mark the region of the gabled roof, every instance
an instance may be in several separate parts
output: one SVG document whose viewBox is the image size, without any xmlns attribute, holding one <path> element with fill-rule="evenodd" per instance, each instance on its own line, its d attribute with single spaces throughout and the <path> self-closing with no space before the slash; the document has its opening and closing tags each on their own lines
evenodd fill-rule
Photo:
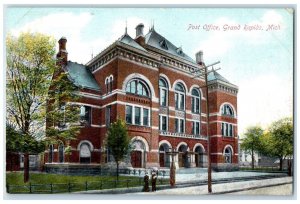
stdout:
<svg viewBox="0 0 300 204">
<path fill-rule="evenodd" d="M 145 36 L 145 43 L 148 45 L 163 51 L 173 55 L 177 57 L 181 58 L 193 63 L 196 63 L 193 59 L 183 52 L 181 47 L 177 47 L 164 37 L 159 34 L 152 28 Z"/>
<path fill-rule="evenodd" d="M 229 81 L 217 72 L 215 71 L 211 72 L 210 72 L 207 77 L 208 81 L 219 80 L 225 82 L 230 83 Z"/>
<path fill-rule="evenodd" d="M 84 65 L 69 61 L 68 61 L 66 66 L 65 67 L 66 71 L 68 72 L 69 76 L 76 86 L 78 86 L 84 88 L 91 89 L 95 90 L 100 91 L 100 88 L 96 81 L 94 77 L 88 68 Z"/>
<path fill-rule="evenodd" d="M 118 39 L 118 41 L 128 45 L 144 51 L 147 52 L 147 51 L 134 40 L 127 34 L 127 31 L 125 34 Z"/>
</svg>

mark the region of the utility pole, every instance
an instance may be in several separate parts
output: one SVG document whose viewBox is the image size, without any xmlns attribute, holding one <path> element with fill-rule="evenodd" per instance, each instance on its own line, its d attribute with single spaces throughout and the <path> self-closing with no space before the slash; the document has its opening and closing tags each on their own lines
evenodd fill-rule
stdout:
<svg viewBox="0 0 300 204">
<path fill-rule="evenodd" d="M 208 74 L 211 72 L 216 71 L 212 68 L 212 70 L 208 71 L 208 67 L 210 67 L 214 65 L 220 63 L 220 61 L 216 62 L 206 66 L 203 61 L 203 51 L 198 51 L 200 52 L 196 53 L 196 62 L 201 66 L 200 68 L 190 72 L 193 74 L 196 74 L 193 78 L 198 78 L 196 77 L 204 76 L 205 80 L 205 85 L 204 85 L 206 92 L 206 100 L 207 120 L 207 124 L 206 128 L 207 134 L 207 145 L 208 165 L 208 192 L 211 193 L 212 193 L 212 185 L 211 166 L 211 150 L 210 143 L 211 145 L 210 138 L 210 121 L 209 106 L 208 87 Z M 199 72 L 199 74 L 197 74 L 195 73 Z M 202 89 L 203 87 L 202 85 L 202 87 L 200 86 Z"/>
</svg>

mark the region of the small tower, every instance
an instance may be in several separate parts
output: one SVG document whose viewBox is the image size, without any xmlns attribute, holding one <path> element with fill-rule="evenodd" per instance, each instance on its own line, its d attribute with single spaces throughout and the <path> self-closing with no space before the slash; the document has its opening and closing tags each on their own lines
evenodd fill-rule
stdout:
<svg viewBox="0 0 300 204">
<path fill-rule="evenodd" d="M 57 64 L 60 65 L 65 66 L 67 64 L 68 58 L 68 53 L 66 49 L 66 45 L 67 41 L 66 37 L 61 37 L 59 41 L 58 40 L 59 46 L 59 50 L 56 56 L 57 60 Z"/>
</svg>

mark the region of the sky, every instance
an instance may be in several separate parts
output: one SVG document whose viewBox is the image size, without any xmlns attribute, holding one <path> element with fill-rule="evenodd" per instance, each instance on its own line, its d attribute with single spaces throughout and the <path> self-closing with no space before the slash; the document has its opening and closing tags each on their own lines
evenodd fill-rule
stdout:
<svg viewBox="0 0 300 204">
<path fill-rule="evenodd" d="M 82 8 L 60 7 L 7 7 L 4 14 L 5 34 L 9 32 L 16 36 L 23 32 L 29 31 L 34 32 L 41 32 L 53 36 L 57 41 L 62 35 L 68 39 L 67 48 L 69 55 L 69 60 L 85 64 L 94 56 L 99 53 L 124 34 L 127 21 L 128 32 L 131 37 L 135 38 L 135 28 L 140 22 L 145 25 L 144 33 L 146 34 L 152 23 L 157 32 L 177 46 L 181 46 L 184 52 L 195 60 L 195 53 L 202 49 L 204 53 L 204 62 L 208 64 L 218 61 L 222 62 L 214 68 L 221 68 L 218 72 L 232 83 L 239 87 L 238 100 L 238 116 L 239 134 L 241 138 L 247 127 L 254 125 L 260 125 L 265 128 L 274 121 L 283 117 L 292 116 L 293 110 L 293 10 L 281 8 L 161 8 L 102 8 L 95 6 Z"/>
</svg>

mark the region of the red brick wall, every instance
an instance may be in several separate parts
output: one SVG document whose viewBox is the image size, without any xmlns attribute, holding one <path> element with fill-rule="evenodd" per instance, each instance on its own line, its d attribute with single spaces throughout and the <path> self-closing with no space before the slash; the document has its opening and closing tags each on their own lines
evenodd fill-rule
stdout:
<svg viewBox="0 0 300 204">
<path fill-rule="evenodd" d="M 149 151 L 147 154 L 147 162 L 158 163 L 158 145 L 160 140 L 168 140 L 174 148 L 182 141 L 186 142 L 192 151 L 196 143 L 201 143 L 207 152 L 207 141 L 205 140 L 163 136 L 159 135 L 157 128 L 159 125 L 159 103 L 146 98 L 127 94 L 108 94 L 106 91 L 105 78 L 113 74 L 113 88 L 112 93 L 116 90 L 122 90 L 124 81 L 129 74 L 136 73 L 141 74 L 151 81 L 151 86 L 153 87 L 155 97 L 159 99 L 159 87 L 158 83 L 160 74 L 166 75 L 170 82 L 170 89 L 168 96 L 169 107 L 175 107 L 175 101 L 174 92 L 172 91 L 174 82 L 179 79 L 184 81 L 187 87 L 186 104 L 186 110 L 191 112 L 191 97 L 189 96 L 190 90 L 193 85 L 204 87 L 204 80 L 193 79 L 189 76 L 180 73 L 164 66 L 160 67 L 156 70 L 119 58 L 115 58 L 110 62 L 100 69 L 93 73 L 96 80 L 101 88 L 101 94 L 94 91 L 86 90 L 81 90 L 84 92 L 106 96 L 102 99 L 95 99 L 88 97 L 81 97 L 80 102 L 98 106 L 100 108 L 92 108 L 92 124 L 98 127 L 86 127 L 81 130 L 76 140 L 71 142 L 73 149 L 77 149 L 77 146 L 81 140 L 89 140 L 93 145 L 95 149 L 100 149 L 103 143 L 107 129 L 105 126 L 105 109 L 107 105 L 111 104 L 111 121 L 115 121 L 117 117 L 125 119 L 125 107 L 124 103 L 136 104 L 148 107 L 152 110 L 151 121 L 151 126 L 156 128 L 144 127 L 128 126 L 128 129 L 130 137 L 141 136 L 146 140 L 149 146 Z M 228 102 L 233 105 L 235 110 L 237 110 L 237 97 L 220 91 L 214 91 L 209 93 L 209 107 L 210 113 L 215 113 L 219 112 L 221 103 Z M 226 145 L 230 144 L 234 150 L 234 154 L 237 152 L 237 141 L 235 138 L 213 137 L 211 140 L 211 153 L 221 153 Z M 228 117 L 215 115 L 210 117 L 210 121 L 214 121 L 210 125 L 210 135 L 221 135 L 221 123 L 215 121 L 224 121 L 237 124 L 237 119 Z M 168 130 L 175 133 L 175 111 L 169 109 L 169 122 Z M 200 116 L 201 120 L 201 135 L 206 136 L 206 116 Z M 79 155 L 78 151 L 74 150 L 70 158 L 70 162 L 79 162 Z M 92 162 L 100 162 L 100 152 L 92 152 Z M 219 162 L 223 163 L 223 155 L 212 155 L 212 162 Z M 186 120 L 186 134 L 192 134 L 192 122 Z M 206 114 L 206 101 L 201 99 L 201 112 Z M 187 119 L 192 119 L 192 114 L 185 113 Z M 205 88 L 201 88 L 203 96 L 206 100 Z M 237 163 L 237 157 L 235 154 L 233 162 Z M 235 126 L 235 135 L 237 135 L 237 126 Z M 47 162 L 48 157 L 45 153 L 45 161 Z"/>
</svg>

